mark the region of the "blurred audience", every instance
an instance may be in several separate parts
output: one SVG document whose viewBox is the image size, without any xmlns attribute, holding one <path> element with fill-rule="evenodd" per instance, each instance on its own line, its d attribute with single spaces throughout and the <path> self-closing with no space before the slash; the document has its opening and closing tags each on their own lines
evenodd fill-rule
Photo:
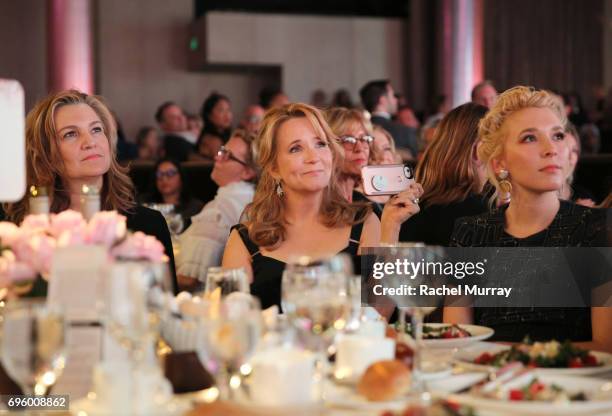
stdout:
<svg viewBox="0 0 612 416">
<path fill-rule="evenodd" d="M 495 103 L 497 99 L 498 93 L 492 82 L 490 80 L 486 80 L 479 83 L 474 86 L 471 92 L 471 101 L 477 104 L 482 105 L 490 109 Z"/>
<path fill-rule="evenodd" d="M 206 133 L 201 136 L 197 144 L 197 149 L 198 155 L 202 157 L 205 161 L 212 161 L 217 154 L 220 148 L 224 145 L 224 141 L 222 137 L 216 134 L 212 133 Z"/>
<path fill-rule="evenodd" d="M 136 138 L 136 142 L 138 149 L 138 160 L 143 161 L 157 161 L 162 155 L 163 151 L 158 132 L 156 128 L 149 126 L 141 128 L 138 132 Z"/>
<path fill-rule="evenodd" d="M 155 114 L 155 118 L 163 134 L 162 141 L 164 144 L 165 156 L 176 160 L 180 162 L 193 158 L 196 152 L 195 144 L 198 138 L 188 131 L 187 119 L 182 108 L 172 101 L 168 101 L 159 106 Z"/>
<path fill-rule="evenodd" d="M 355 106 L 352 100 L 350 92 L 346 89 L 338 89 L 334 94 L 330 107 L 335 107 L 354 108 Z"/>
<path fill-rule="evenodd" d="M 406 105 L 399 107 L 397 114 L 397 122 L 405 126 L 418 130 L 420 126 L 420 122 L 417 117 L 416 117 L 412 108 Z"/>
<path fill-rule="evenodd" d="M 191 217 L 199 212 L 203 208 L 203 203 L 196 198 L 192 197 L 189 191 L 184 174 L 178 162 L 169 158 L 164 158 L 157 162 L 154 170 L 155 180 L 155 188 L 151 194 L 143 197 L 143 202 L 148 203 L 152 203 L 169 204 L 174 206 L 174 212 L 182 216 L 184 230 L 191 222 Z"/>
<path fill-rule="evenodd" d="M 321 89 L 316 89 L 312 94 L 311 104 L 316 107 L 320 109 L 324 109 L 328 107 L 329 104 L 327 95 L 325 91 Z"/>
<path fill-rule="evenodd" d="M 565 129 L 565 139 L 570 151 L 568 160 L 563 168 L 567 179 L 560 189 L 560 199 L 572 201 L 580 205 L 591 207 L 595 207 L 595 202 L 592 193 L 581 187 L 573 185 L 574 179 L 574 173 L 578 162 L 579 162 L 581 151 L 580 140 L 576 128 L 569 120 Z"/>
<path fill-rule="evenodd" d="M 269 86 L 262 89 L 259 94 L 259 104 L 266 110 L 273 108 L 279 107 L 287 104 L 290 102 L 287 96 L 281 89 L 276 87 Z"/>
<path fill-rule="evenodd" d="M 233 115 L 229 99 L 225 96 L 216 92 L 212 92 L 204 101 L 201 110 L 201 115 L 204 125 L 200 139 L 204 136 L 209 135 L 213 135 L 221 137 L 224 143 L 228 140 L 231 133 Z"/>
<path fill-rule="evenodd" d="M 583 154 L 596 154 L 600 152 L 601 146 L 601 138 L 600 131 L 596 124 L 588 123 L 582 126 L 579 131 L 580 144 Z"/>
<path fill-rule="evenodd" d="M 370 164 L 374 165 L 393 164 L 403 163 L 402 162 L 401 156 L 397 153 L 394 141 L 390 133 L 380 126 L 374 124 L 373 129 L 373 134 L 374 140 L 371 149 L 370 160 Z"/>
<path fill-rule="evenodd" d="M 199 138 L 202 132 L 204 125 L 204 124 L 203 120 L 201 116 L 196 114 L 188 114 L 187 119 L 188 131 L 192 133 L 194 136 Z"/>
<path fill-rule="evenodd" d="M 259 105 L 253 104 L 248 106 L 243 118 L 241 122 L 241 128 L 245 130 L 250 134 L 257 134 L 261 125 L 265 111 L 263 107 Z"/>
<path fill-rule="evenodd" d="M 365 109 L 371 113 L 371 122 L 385 128 L 393 137 L 400 154 L 405 148 L 410 151 L 411 155 L 405 154 L 401 156 L 406 160 L 412 155 L 416 155 L 418 151 L 418 146 L 416 133 L 416 129 L 392 121 L 392 117 L 397 113 L 397 100 L 393 88 L 388 80 L 377 80 L 369 82 L 360 89 L 360 96 Z"/>
</svg>

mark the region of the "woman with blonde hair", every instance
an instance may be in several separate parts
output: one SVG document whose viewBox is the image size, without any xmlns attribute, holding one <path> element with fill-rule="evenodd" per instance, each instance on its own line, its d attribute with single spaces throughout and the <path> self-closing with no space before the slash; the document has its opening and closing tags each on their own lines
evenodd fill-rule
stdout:
<svg viewBox="0 0 612 416">
<path fill-rule="evenodd" d="M 222 266 L 227 267 L 245 267 L 251 278 L 251 293 L 260 298 L 263 308 L 280 304 L 281 278 L 286 262 L 297 256 L 306 255 L 317 259 L 341 252 L 356 255 L 361 247 L 379 245 L 381 232 L 379 221 L 366 204 L 350 203 L 344 196 L 338 181 L 338 174 L 343 162 L 343 155 L 334 135 L 319 110 L 306 104 L 295 103 L 268 110 L 265 116 L 258 136 L 254 144 L 255 162 L 262 169 L 253 201 L 245 210 L 242 223 L 233 228 L 224 252 Z M 399 207 L 395 212 L 399 216 L 404 213 Z"/>
<path fill-rule="evenodd" d="M 394 140 L 390 133 L 382 127 L 378 125 L 374 125 L 372 130 L 374 138 L 370 154 L 370 164 L 374 165 L 393 164 L 402 163 L 402 158 L 397 152 Z"/>
<path fill-rule="evenodd" d="M 426 149 L 416 168 L 415 178 L 423 186 L 423 195 L 421 199 L 421 212 L 407 220 L 401 227 L 399 241 L 423 242 L 427 244 L 448 246 L 455 221 L 462 217 L 480 214 L 488 210 L 487 203 L 481 194 L 487 179 L 484 164 L 478 161 L 476 154 L 478 139 L 478 124 L 488 110 L 486 107 L 472 103 L 467 103 L 452 110 L 441 120 L 431 144 Z"/>
<path fill-rule="evenodd" d="M 326 118 L 332 131 L 341 145 L 344 157 L 343 163 L 340 170 L 339 179 L 345 198 L 352 202 L 369 202 L 375 214 L 383 220 L 383 206 L 387 201 L 382 201 L 364 195 L 361 177 L 361 169 L 368 164 L 372 156 L 372 147 L 374 140 L 371 123 L 364 117 L 363 112 L 357 109 L 333 108 L 326 111 Z M 394 206 L 401 206 L 406 216 L 414 215 L 418 210 L 418 199 L 422 192 L 419 184 L 413 184 L 408 190 L 395 196 L 391 200 Z M 401 223 L 396 225 L 396 239 Z M 388 225 L 391 221 L 382 221 Z"/>
<path fill-rule="evenodd" d="M 457 220 L 450 245 L 481 247 L 534 247 L 609 246 L 606 233 L 606 212 L 559 200 L 558 192 L 565 181 L 564 167 L 569 157 L 569 148 L 565 142 L 565 114 L 559 102 L 548 92 L 518 85 L 504 92 L 480 123 L 478 157 L 486 165 L 489 181 L 495 188 L 494 197 L 500 197 L 507 203 L 492 212 Z M 533 340 L 568 339 L 579 342 L 582 347 L 612 350 L 612 334 L 609 330 L 609 308 L 537 308 L 445 308 L 444 321 L 461 323 L 472 322 L 494 328 L 496 341 L 520 341 L 528 334 Z"/>
<path fill-rule="evenodd" d="M 26 174 L 27 186 L 46 187 L 50 202 L 50 213 L 57 213 L 67 209 L 81 211 L 81 190 L 84 185 L 100 189 L 101 210 L 115 210 L 126 216 L 129 229 L 154 236 L 163 243 L 174 275 L 174 262 L 170 237 L 165 221 L 160 213 L 140 206 L 135 203 L 133 185 L 125 169 L 119 165 L 116 158 L 117 131 L 115 122 L 108 108 L 101 97 L 86 94 L 76 90 L 67 90 L 52 94 L 37 103 L 26 117 Z M 19 224 L 29 212 L 29 199 L 26 195 L 22 200 L 4 206 L 7 219 Z"/>
</svg>

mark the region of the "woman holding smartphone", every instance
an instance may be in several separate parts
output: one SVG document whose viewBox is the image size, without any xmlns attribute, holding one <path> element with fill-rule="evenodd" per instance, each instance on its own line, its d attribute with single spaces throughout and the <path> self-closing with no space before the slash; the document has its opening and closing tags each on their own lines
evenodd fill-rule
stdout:
<svg viewBox="0 0 612 416">
<path fill-rule="evenodd" d="M 265 116 L 258 136 L 254 144 L 255 161 L 262 171 L 253 200 L 245 210 L 242 223 L 233 228 L 224 252 L 222 267 L 244 267 L 251 278 L 251 292 L 260 299 L 263 309 L 275 304 L 280 306 L 282 273 L 287 262 L 297 256 L 305 255 L 316 258 L 326 257 L 341 252 L 357 255 L 361 247 L 378 246 L 381 238 L 381 224 L 367 204 L 349 202 L 344 196 L 338 182 L 338 173 L 343 161 L 343 154 L 332 132 L 320 111 L 309 105 L 296 103 L 269 110 Z M 401 223 L 406 213 L 406 207 L 394 206 L 387 215 L 388 221 Z"/>
<path fill-rule="evenodd" d="M 478 247 L 602 247 L 609 246 L 606 233 L 606 211 L 588 208 L 559 200 L 558 192 L 565 181 L 564 167 L 569 157 L 569 148 L 565 142 L 565 116 L 560 104 L 550 93 L 520 86 L 508 90 L 501 94 L 494 106 L 481 122 L 479 128 L 480 143 L 477 157 L 486 164 L 489 180 L 495 188 L 495 197 L 499 196 L 508 203 L 489 213 L 457 220 L 450 245 Z M 494 328 L 496 340 L 518 342 L 527 334 L 534 339 L 569 339 L 584 347 L 612 351 L 612 334 L 610 330 L 610 308 L 532 308 L 445 308 L 444 317 L 445 322 L 482 324 Z"/>
</svg>

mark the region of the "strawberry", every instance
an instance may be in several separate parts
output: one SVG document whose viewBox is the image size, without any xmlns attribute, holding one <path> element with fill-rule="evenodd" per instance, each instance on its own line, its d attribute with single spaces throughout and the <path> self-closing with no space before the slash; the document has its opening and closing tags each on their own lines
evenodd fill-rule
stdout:
<svg viewBox="0 0 612 416">
<path fill-rule="evenodd" d="M 516 401 L 520 401 L 524 400 L 524 394 L 522 390 L 514 389 L 509 391 L 509 400 Z"/>
</svg>

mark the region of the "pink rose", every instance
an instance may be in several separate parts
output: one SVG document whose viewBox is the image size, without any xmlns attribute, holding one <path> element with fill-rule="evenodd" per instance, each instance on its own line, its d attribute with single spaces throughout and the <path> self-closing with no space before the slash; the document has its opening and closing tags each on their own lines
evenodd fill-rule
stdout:
<svg viewBox="0 0 612 416">
<path fill-rule="evenodd" d="M 116 211 L 102 211 L 95 214 L 90 221 L 87 227 L 87 242 L 94 244 L 100 244 L 109 248 L 117 241 L 121 240 L 126 235 L 126 217 L 117 213 Z"/>
<path fill-rule="evenodd" d="M 4 246 L 11 246 L 18 239 L 21 234 L 21 229 L 14 224 L 10 222 L 2 221 L 0 224 L 0 244 Z"/>
<path fill-rule="evenodd" d="M 49 225 L 49 219 L 48 215 L 44 214 L 39 214 L 35 215 L 29 215 L 25 217 L 20 227 L 22 232 L 32 234 L 30 233 L 35 233 L 42 232 L 48 229 Z"/>
<path fill-rule="evenodd" d="M 13 253 L 7 250 L 0 256 L 0 288 L 9 287 L 15 282 L 30 280 L 34 279 L 36 276 L 36 272 L 32 267 L 25 263 L 21 262 L 17 262 Z"/>
<path fill-rule="evenodd" d="M 86 222 L 81 213 L 73 210 L 66 210 L 58 214 L 52 214 L 50 221 L 50 228 L 49 230 L 50 234 L 57 238 L 61 236 L 63 232 L 68 231 L 75 233 L 82 231 L 83 235 L 85 234 Z"/>
<path fill-rule="evenodd" d="M 155 237 L 149 236 L 141 232 L 137 232 L 130 235 L 120 244 L 111 250 L 111 254 L 116 258 L 139 260 L 139 259 L 148 260 L 154 262 L 160 262 L 168 260 L 164 253 L 164 247 Z"/>
<path fill-rule="evenodd" d="M 12 248 L 15 256 L 18 262 L 25 263 L 45 277 L 50 271 L 52 256 L 56 246 L 56 241 L 51 236 L 41 233 L 30 235 L 22 235 L 14 244 Z"/>
</svg>

